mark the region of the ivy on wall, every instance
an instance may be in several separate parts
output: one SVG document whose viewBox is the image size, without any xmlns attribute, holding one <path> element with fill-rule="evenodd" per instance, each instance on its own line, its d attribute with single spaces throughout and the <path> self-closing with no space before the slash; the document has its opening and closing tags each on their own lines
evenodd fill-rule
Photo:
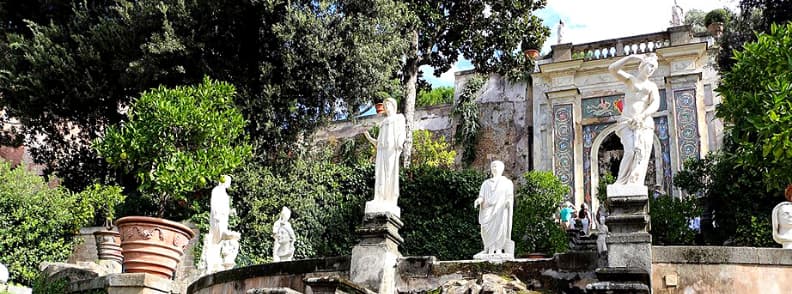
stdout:
<svg viewBox="0 0 792 294">
<path fill-rule="evenodd" d="M 475 101 L 480 90 L 486 83 L 485 77 L 481 75 L 475 75 L 466 83 L 453 110 L 453 115 L 457 117 L 458 121 L 455 136 L 455 144 L 463 146 L 462 153 L 462 161 L 467 164 L 472 163 L 476 157 L 476 146 L 481 125 L 479 121 L 479 111 L 477 103 Z"/>
</svg>

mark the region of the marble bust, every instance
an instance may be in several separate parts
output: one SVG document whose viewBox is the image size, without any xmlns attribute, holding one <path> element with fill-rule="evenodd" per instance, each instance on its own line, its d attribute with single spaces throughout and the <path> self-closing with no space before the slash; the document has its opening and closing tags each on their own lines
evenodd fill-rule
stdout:
<svg viewBox="0 0 792 294">
<path fill-rule="evenodd" d="M 395 99 L 389 98 L 384 101 L 385 117 L 379 124 L 379 133 L 376 141 L 367 131 L 363 133 L 367 139 L 376 146 L 375 177 L 375 183 L 374 200 L 366 203 L 365 210 L 366 213 L 380 212 L 390 212 L 400 217 L 400 210 L 397 204 L 399 193 L 399 171 L 400 159 L 406 134 L 406 123 L 403 115 L 397 113 L 397 104 Z"/>
<path fill-rule="evenodd" d="M 295 250 L 295 246 L 296 236 L 289 221 L 291 214 L 290 209 L 284 206 L 281 211 L 279 218 L 273 225 L 272 233 L 274 238 L 273 247 L 273 261 L 277 262 L 280 261 L 292 261 Z"/>
<path fill-rule="evenodd" d="M 781 244 L 784 249 L 792 249 L 792 202 L 784 201 L 775 206 L 772 212 L 772 232 L 773 238 L 777 243 Z"/>
<path fill-rule="evenodd" d="M 626 86 L 623 109 L 621 115 L 616 118 L 618 127 L 615 132 L 619 137 L 624 148 L 624 154 L 620 163 L 618 175 L 614 185 L 643 185 L 647 170 L 654 140 L 654 120 L 652 115 L 659 110 L 660 102 L 659 92 L 656 84 L 648 79 L 658 67 L 656 54 L 651 53 L 644 55 L 631 55 L 623 58 L 609 65 L 609 72 Z M 633 75 L 624 71 L 623 68 L 629 60 L 636 60 L 640 61 L 637 74 Z"/>
<path fill-rule="evenodd" d="M 504 164 L 500 161 L 493 161 L 490 166 L 492 174 L 492 178 L 485 180 L 480 189 L 479 196 L 474 202 L 474 207 L 480 207 L 478 220 L 480 225 L 480 232 L 484 247 L 484 250 L 474 255 L 474 259 L 494 260 L 495 259 L 514 259 L 514 243 L 511 239 L 512 223 L 514 199 L 514 191 L 512 181 L 502 175 L 504 170 Z"/>
<path fill-rule="evenodd" d="M 232 211 L 230 205 L 230 198 L 226 190 L 231 184 L 231 178 L 225 174 L 222 181 L 211 191 L 210 207 L 209 231 L 204 237 L 204 245 L 201 260 L 201 266 L 204 274 L 209 274 L 225 270 L 231 269 L 236 265 L 235 260 L 236 256 L 239 251 L 239 240 L 241 236 L 239 232 L 231 231 L 228 227 L 229 218 Z"/>
</svg>

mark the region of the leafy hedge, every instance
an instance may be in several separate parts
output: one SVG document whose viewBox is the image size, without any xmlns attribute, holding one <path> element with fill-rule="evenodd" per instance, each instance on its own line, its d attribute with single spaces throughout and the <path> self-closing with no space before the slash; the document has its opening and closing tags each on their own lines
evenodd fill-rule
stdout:
<svg viewBox="0 0 792 294">
<path fill-rule="evenodd" d="M 531 171 L 523 174 L 524 184 L 516 192 L 514 223 L 512 237 L 516 243 L 516 251 L 517 255 L 536 252 L 546 253 L 550 254 L 567 251 L 568 241 L 566 234 L 554 220 L 557 208 L 568 192 L 569 188 L 550 172 L 542 171 Z"/>
<path fill-rule="evenodd" d="M 120 187 L 112 186 L 93 186 L 81 193 L 72 193 L 61 187 L 50 188 L 44 178 L 32 173 L 22 166 L 12 169 L 7 162 L 0 161 L 0 215 L 0 262 L 8 266 L 11 276 L 11 281 L 31 286 L 38 276 L 38 264 L 44 261 L 65 261 L 71 252 L 75 241 L 73 237 L 81 227 L 93 224 L 97 209 L 120 202 L 123 198 L 120 193 Z"/>
<path fill-rule="evenodd" d="M 658 197 L 650 197 L 649 201 L 650 205 L 651 227 L 652 240 L 653 244 L 666 245 L 693 245 L 698 232 L 690 227 L 691 220 L 701 215 L 702 210 L 695 197 L 676 198 L 666 195 L 662 195 Z"/>
</svg>

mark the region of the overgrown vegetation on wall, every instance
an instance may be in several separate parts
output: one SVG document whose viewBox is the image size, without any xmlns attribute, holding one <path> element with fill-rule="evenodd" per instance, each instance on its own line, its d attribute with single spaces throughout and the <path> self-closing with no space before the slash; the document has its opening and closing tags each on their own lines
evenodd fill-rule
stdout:
<svg viewBox="0 0 792 294">
<path fill-rule="evenodd" d="M 476 146 L 481 125 L 479 121 L 479 114 L 478 105 L 476 102 L 479 92 L 486 82 L 485 76 L 480 75 L 475 75 L 468 80 L 460 94 L 459 99 L 454 107 L 453 112 L 457 119 L 456 123 L 457 125 L 455 135 L 455 145 L 462 145 L 462 161 L 467 164 L 472 163 L 475 159 Z"/>
<path fill-rule="evenodd" d="M 454 91 L 454 87 L 437 87 L 427 91 L 428 90 L 421 89 L 418 94 L 416 102 L 416 107 L 421 107 L 437 105 L 442 104 L 449 104 L 453 102 Z"/>
</svg>

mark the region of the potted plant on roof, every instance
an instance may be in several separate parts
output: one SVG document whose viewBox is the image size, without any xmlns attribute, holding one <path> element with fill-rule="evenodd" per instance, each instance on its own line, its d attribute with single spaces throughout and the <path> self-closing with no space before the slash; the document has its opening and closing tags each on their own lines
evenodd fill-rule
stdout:
<svg viewBox="0 0 792 294">
<path fill-rule="evenodd" d="M 704 20 L 705 26 L 708 30 L 715 38 L 719 38 L 723 32 L 724 24 L 728 22 L 730 14 L 727 10 L 722 8 L 718 8 L 711 11 L 706 14 Z"/>
<path fill-rule="evenodd" d="M 531 60 L 535 60 L 538 58 L 540 51 L 539 51 L 549 34 L 548 30 L 547 33 L 541 32 L 534 34 L 529 34 L 523 37 L 522 41 L 521 46 L 526 57 Z"/>
<path fill-rule="evenodd" d="M 122 125 L 108 127 L 103 137 L 94 142 L 94 147 L 103 158 L 126 178 L 132 178 L 138 195 L 133 203 L 147 202 L 157 207 L 155 211 L 136 211 L 147 216 L 129 216 L 118 219 L 116 223 L 120 232 L 124 272 L 146 272 L 170 279 L 173 275 L 184 250 L 195 233 L 185 225 L 164 218 L 183 218 L 190 213 L 198 213 L 204 208 L 198 203 L 208 201 L 199 192 L 208 188 L 209 179 L 219 179 L 222 174 L 228 173 L 252 156 L 252 147 L 245 142 L 245 120 L 233 102 L 235 90 L 229 83 L 211 81 L 206 77 L 201 84 L 187 87 L 166 88 L 162 86 L 144 93 L 134 101 L 128 113 L 128 121 Z"/>
</svg>

